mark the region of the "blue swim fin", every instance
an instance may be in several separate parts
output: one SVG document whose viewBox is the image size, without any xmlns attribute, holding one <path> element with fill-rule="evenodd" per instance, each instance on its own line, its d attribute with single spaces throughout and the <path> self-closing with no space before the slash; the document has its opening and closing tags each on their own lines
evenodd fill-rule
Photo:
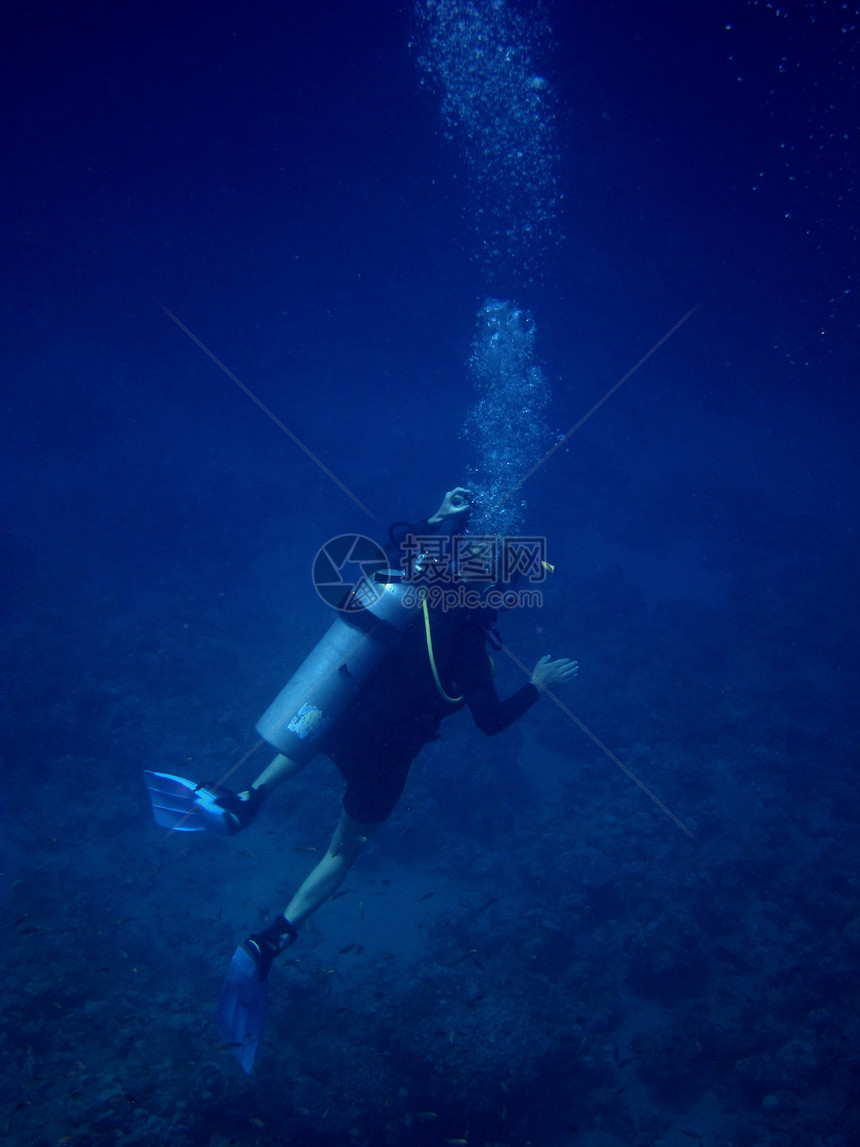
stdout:
<svg viewBox="0 0 860 1147">
<path fill-rule="evenodd" d="M 244 945 L 240 945 L 234 952 L 226 980 L 223 986 L 217 1009 L 220 1032 L 223 1043 L 234 1050 L 242 1067 L 247 1074 L 251 1073 L 258 1047 L 263 1036 L 267 1006 L 267 984 L 261 973 L 261 966 L 249 953 Z"/>
<path fill-rule="evenodd" d="M 235 830 L 229 822 L 223 802 L 233 796 L 225 791 L 218 795 L 191 781 L 174 775 L 149 771 L 144 771 L 144 778 L 151 800 L 154 817 L 159 826 L 174 831 L 214 831 L 223 835 Z"/>
</svg>

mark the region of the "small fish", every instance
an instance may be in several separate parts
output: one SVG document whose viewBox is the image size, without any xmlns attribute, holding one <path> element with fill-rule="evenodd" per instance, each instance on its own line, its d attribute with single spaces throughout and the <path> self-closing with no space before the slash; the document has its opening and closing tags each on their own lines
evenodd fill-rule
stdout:
<svg viewBox="0 0 860 1147">
<path fill-rule="evenodd" d="M 437 1113 L 430 1111 L 426 1111 L 415 1114 L 414 1118 L 416 1122 L 431 1122 L 437 1118 Z"/>
<path fill-rule="evenodd" d="M 476 918 L 480 916 L 490 908 L 495 903 L 498 898 L 496 895 L 491 895 L 483 905 L 475 914 Z"/>
<path fill-rule="evenodd" d="M 240 855 L 246 858 L 251 859 L 255 859 L 255 854 L 243 848 L 238 849 Z"/>
<path fill-rule="evenodd" d="M 455 961 L 455 965 L 463 962 L 476 954 L 478 950 L 473 948 L 461 956 Z"/>
<path fill-rule="evenodd" d="M 299 846 L 295 846 L 294 850 L 299 852 L 308 853 L 315 853 L 319 850 L 315 846 L 307 845 L 301 845 Z M 337 855 L 333 853 L 332 855 Z"/>
<path fill-rule="evenodd" d="M 349 894 L 354 890 L 348 889 L 342 889 L 332 894 L 329 898 L 330 901 L 333 901 L 345 895 Z"/>
<path fill-rule="evenodd" d="M 468 1147 L 468 1142 L 466 1139 L 458 1138 L 443 1139 L 443 1144 L 449 1145 L 449 1147 Z"/>
<path fill-rule="evenodd" d="M 264 1129 L 264 1122 L 257 1117 L 251 1117 L 250 1121 L 251 1125 L 259 1129 Z"/>
<path fill-rule="evenodd" d="M 383 886 L 388 887 L 392 884 L 390 879 L 382 879 L 380 882 Z"/>
<path fill-rule="evenodd" d="M 116 921 L 116 925 L 119 926 L 125 924 L 134 920 L 137 918 L 136 915 L 130 915 L 120 919 Z"/>
<path fill-rule="evenodd" d="M 339 955 L 347 954 L 351 952 L 355 949 L 356 945 L 354 942 L 339 949 Z"/>
<path fill-rule="evenodd" d="M 364 903 L 360 901 L 358 905 L 360 917 L 363 923 L 365 922 L 365 918 Z"/>
<path fill-rule="evenodd" d="M 693 1138 L 702 1141 L 702 1135 L 698 1132 L 682 1129 L 684 1128 L 679 1128 L 680 1133 L 690 1138 Z"/>
<path fill-rule="evenodd" d="M 29 913 L 26 913 L 19 918 L 15 922 L 11 927 L 11 930 L 16 930 L 23 922 L 29 918 Z"/>
<path fill-rule="evenodd" d="M 242 1041 L 224 1042 L 219 1041 L 219 1042 L 215 1044 L 215 1050 L 222 1051 L 232 1050 L 243 1047 Z"/>
<path fill-rule="evenodd" d="M 436 895 L 436 891 L 431 891 L 421 896 L 419 902 L 423 902 L 428 900 Z"/>
</svg>

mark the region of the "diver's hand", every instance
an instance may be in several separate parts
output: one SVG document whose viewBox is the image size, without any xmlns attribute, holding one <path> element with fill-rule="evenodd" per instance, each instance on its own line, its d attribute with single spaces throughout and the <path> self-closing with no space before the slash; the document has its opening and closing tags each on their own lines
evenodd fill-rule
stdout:
<svg viewBox="0 0 860 1147">
<path fill-rule="evenodd" d="M 472 506 L 472 495 L 466 488 L 458 487 L 446 493 L 442 503 L 434 515 L 427 520 L 429 524 L 436 525 L 448 518 L 467 514 Z"/>
<path fill-rule="evenodd" d="M 532 673 L 531 683 L 540 688 L 551 688 L 563 684 L 578 674 L 578 661 L 566 658 L 552 660 L 549 655 L 545 655 L 537 663 Z"/>
</svg>

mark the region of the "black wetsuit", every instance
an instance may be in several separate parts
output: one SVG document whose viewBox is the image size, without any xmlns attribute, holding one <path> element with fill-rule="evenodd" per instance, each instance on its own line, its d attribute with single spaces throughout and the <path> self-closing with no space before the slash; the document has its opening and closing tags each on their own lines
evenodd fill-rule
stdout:
<svg viewBox="0 0 860 1147">
<path fill-rule="evenodd" d="M 438 674 L 447 697 L 460 699 L 453 703 L 443 700 L 433 678 L 421 610 L 403 636 L 396 650 L 385 657 L 339 719 L 320 749 L 332 759 L 348 782 L 342 805 L 349 816 L 360 823 L 378 823 L 386 819 L 394 809 L 404 789 L 412 761 L 423 746 L 437 737 L 442 718 L 468 705 L 478 728 L 491 737 L 510 726 L 539 699 L 539 690 L 529 681 L 506 700 L 500 700 L 494 686 L 486 646 L 487 630 L 496 614 L 486 609 L 437 611 L 430 610 L 431 637 Z"/>
</svg>

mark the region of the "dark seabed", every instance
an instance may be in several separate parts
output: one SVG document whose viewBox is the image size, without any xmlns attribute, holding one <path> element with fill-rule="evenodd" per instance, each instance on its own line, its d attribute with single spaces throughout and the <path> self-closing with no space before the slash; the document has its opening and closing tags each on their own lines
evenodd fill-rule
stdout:
<svg viewBox="0 0 860 1147">
<path fill-rule="evenodd" d="M 856 4 L 459 0 L 178 5 L 46 5 L 8 6 L 2 19 L 3 151 L 3 687 L 0 877 L 2 925 L 0 1133 L 7 1144 L 364 1147 L 847 1147 L 860 1141 L 860 865 L 857 748 L 858 138 L 860 15 Z M 454 484 L 500 489 L 577 424 L 693 307 L 698 307 L 526 482 L 510 509 L 555 565 L 539 609 L 511 611 L 498 622 L 508 646 L 529 666 L 545 653 L 579 659 L 580 677 L 505 733 L 488 740 L 460 713 L 421 754 L 403 800 L 334 899 L 272 970 L 267 1035 L 250 1078 L 220 1043 L 214 1008 L 234 945 L 281 910 L 335 826 L 343 783 L 323 758 L 272 797 L 259 820 L 236 839 L 158 830 L 141 777 L 146 768 L 217 782 L 255 747 L 254 723 L 332 620 L 310 581 L 312 559 L 328 538 L 430 513 Z M 486 299 L 509 301 L 507 336 L 482 325 Z M 160 307 L 162 303 L 254 394 L 256 404 Z M 245 788 L 269 755 L 261 746 L 227 783 Z M 498 691 L 518 689 L 523 673 L 500 655 Z M 679 819 L 674 821 L 582 729 L 582 725 Z"/>
</svg>

